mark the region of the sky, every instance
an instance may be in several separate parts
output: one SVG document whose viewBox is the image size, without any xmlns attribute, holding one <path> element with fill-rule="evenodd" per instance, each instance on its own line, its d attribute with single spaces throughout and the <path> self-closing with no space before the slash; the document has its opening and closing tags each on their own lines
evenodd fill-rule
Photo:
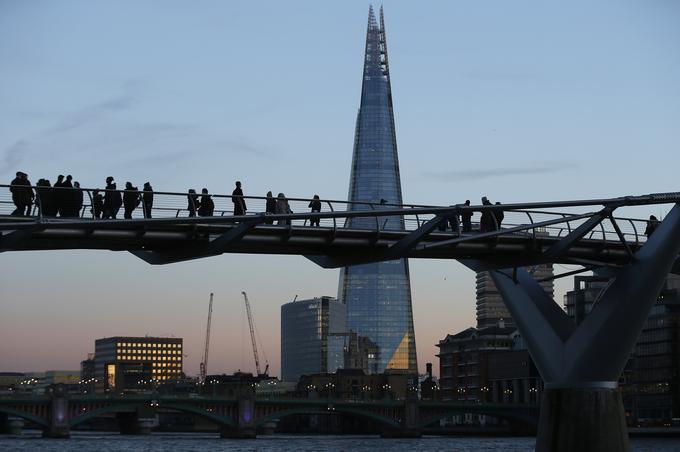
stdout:
<svg viewBox="0 0 680 452">
<path fill-rule="evenodd" d="M 28 173 L 33 181 L 69 173 L 85 187 L 103 186 L 108 175 L 140 185 L 151 180 L 155 190 L 180 191 L 204 186 L 216 193 L 228 193 L 239 178 L 247 195 L 284 191 L 289 197 L 347 198 L 355 121 L 359 102 L 368 1 L 176 1 L 122 0 L 117 2 L 0 0 L 0 179 L 8 183 L 18 169 Z M 623 1 L 385 1 L 384 5 L 404 203 L 448 205 L 486 195 L 502 203 L 592 198 L 677 191 L 680 132 L 680 4 L 673 0 Z M 301 256 L 227 255 L 165 266 L 151 266 L 124 252 L 92 251 L 0 253 L 0 371 L 35 371 L 78 368 L 97 338 L 118 335 L 172 335 L 185 338 L 185 373 L 197 374 L 203 346 L 209 292 L 215 293 L 209 373 L 254 369 L 241 291 L 247 290 L 267 357 L 274 373 L 279 371 L 280 305 L 294 299 L 337 294 L 338 270 L 323 270 Z M 436 342 L 475 323 L 474 273 L 454 261 L 410 260 L 418 365 L 436 361 Z M 557 287 L 557 301 L 572 282 L 561 279 Z"/>
</svg>

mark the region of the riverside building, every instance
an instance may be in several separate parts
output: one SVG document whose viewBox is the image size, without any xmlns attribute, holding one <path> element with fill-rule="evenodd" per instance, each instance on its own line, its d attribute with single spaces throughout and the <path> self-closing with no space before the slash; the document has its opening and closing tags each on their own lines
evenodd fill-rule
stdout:
<svg viewBox="0 0 680 452">
<path fill-rule="evenodd" d="M 150 337 L 112 337 L 95 340 L 95 356 L 94 361 L 95 375 L 98 390 L 103 391 L 119 392 L 127 390 L 150 388 L 157 384 L 179 379 L 182 374 L 183 350 L 183 338 L 172 338 Z"/>
</svg>

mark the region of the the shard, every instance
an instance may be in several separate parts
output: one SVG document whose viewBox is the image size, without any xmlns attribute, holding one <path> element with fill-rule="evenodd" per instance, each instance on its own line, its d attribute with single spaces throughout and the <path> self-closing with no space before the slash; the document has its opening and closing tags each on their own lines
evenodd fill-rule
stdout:
<svg viewBox="0 0 680 452">
<path fill-rule="evenodd" d="M 371 6 L 369 13 L 365 52 L 361 101 L 356 123 L 355 137 L 348 200 L 379 203 L 383 199 L 389 204 L 402 204 L 402 198 L 386 38 L 383 11 L 381 6 L 379 25 Z M 339 299 L 346 304 L 348 329 L 370 339 L 377 347 L 377 356 L 370 356 L 372 362 L 371 371 L 378 373 L 391 369 L 401 369 L 413 374 L 417 374 L 417 365 L 408 260 L 403 259 L 393 261 L 350 266 L 341 271 L 339 285 Z M 380 227 L 389 230 L 404 229 L 403 217 L 390 217 L 380 219 Z M 360 228 L 376 228 L 375 218 L 354 218 L 348 226 Z M 351 209 L 356 210 L 370 209 L 370 206 L 352 205 Z"/>
</svg>

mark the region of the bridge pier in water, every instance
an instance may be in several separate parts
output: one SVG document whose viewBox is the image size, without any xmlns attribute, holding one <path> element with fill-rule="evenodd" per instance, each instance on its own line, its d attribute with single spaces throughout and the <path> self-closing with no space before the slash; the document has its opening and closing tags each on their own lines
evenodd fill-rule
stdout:
<svg viewBox="0 0 680 452">
<path fill-rule="evenodd" d="M 238 415 L 236 425 L 232 427 L 222 427 L 220 433 L 221 438 L 243 439 L 252 439 L 256 438 L 255 411 L 255 403 L 254 394 L 250 394 L 245 397 L 240 397 L 238 400 Z"/>
<path fill-rule="evenodd" d="M 116 417 L 121 435 L 147 435 L 151 434 L 151 430 L 156 422 L 155 417 L 141 417 L 139 410 L 134 412 L 129 412 L 117 413 Z"/>
<path fill-rule="evenodd" d="M 410 397 L 405 401 L 404 414 L 400 427 L 384 427 L 381 431 L 381 437 L 386 438 L 420 438 L 422 435 L 422 430 L 419 424 L 420 417 L 418 401 L 417 398 Z"/>
<path fill-rule="evenodd" d="M 579 326 L 548 296 L 528 272 L 521 268 L 491 271 L 491 275 L 521 333 L 546 384 L 541 407 L 536 448 L 538 452 L 562 452 L 631 451 L 620 392 L 617 382 L 653 305 L 680 251 L 680 204 L 676 204 L 644 246 L 633 255 L 626 266 L 608 269 L 611 280 L 594 304 L 590 313 Z M 547 254 L 563 252 L 575 242 L 582 231 L 575 230 L 548 250 Z M 477 264 L 469 261 L 468 265 L 474 269 Z"/>
<path fill-rule="evenodd" d="M 49 423 L 47 427 L 43 429 L 43 433 L 42 436 L 46 438 L 70 438 L 70 428 L 68 416 L 68 407 L 69 403 L 66 396 L 66 392 L 62 386 L 55 386 L 52 391 L 49 409 Z"/>
<path fill-rule="evenodd" d="M 0 413 L 0 434 L 16 435 L 20 435 L 25 424 L 22 418 L 12 417 L 4 413 Z"/>
</svg>

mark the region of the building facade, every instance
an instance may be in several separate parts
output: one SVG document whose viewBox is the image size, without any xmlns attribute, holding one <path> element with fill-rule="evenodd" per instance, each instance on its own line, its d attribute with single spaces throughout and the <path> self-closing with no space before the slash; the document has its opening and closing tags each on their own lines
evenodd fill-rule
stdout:
<svg viewBox="0 0 680 452">
<path fill-rule="evenodd" d="M 488 361 L 491 354 L 499 352 L 512 350 L 515 345 L 515 339 L 518 335 L 516 328 L 507 326 L 501 321 L 498 325 L 479 329 L 471 327 L 456 334 L 448 335 L 436 345 L 439 349 L 438 357 L 440 361 L 439 394 L 442 400 L 475 403 L 491 401 L 491 390 Z"/>
<path fill-rule="evenodd" d="M 476 306 L 477 328 L 484 328 L 497 325 L 498 321 L 503 321 L 506 326 L 513 326 L 514 322 L 493 280 L 488 272 L 478 272 L 476 276 Z M 526 268 L 533 277 L 538 280 L 553 277 L 553 267 L 550 263 Z M 554 288 L 553 279 L 540 282 L 541 286 L 550 298 L 554 298 Z"/>
<path fill-rule="evenodd" d="M 342 368 L 344 359 L 344 341 L 343 334 L 346 330 L 346 310 L 344 305 L 331 297 L 320 297 L 311 299 L 295 301 L 281 306 L 281 377 L 283 381 L 292 382 L 297 381 L 302 375 L 320 373 L 335 372 L 338 368 Z"/>
<path fill-rule="evenodd" d="M 369 13 L 365 52 L 361 101 L 356 123 L 355 137 L 348 200 L 352 202 L 368 202 L 379 203 L 383 200 L 390 204 L 402 204 L 402 199 L 387 47 L 382 6 L 379 25 L 371 7 Z M 402 259 L 394 261 L 364 264 L 344 268 L 340 273 L 338 299 L 347 306 L 347 323 L 350 330 L 368 338 L 380 349 L 377 358 L 377 373 L 390 369 L 401 369 L 417 375 L 416 347 L 413 323 L 410 282 L 408 260 Z M 381 228 L 395 230 L 405 229 L 403 217 L 386 217 L 381 220 Z M 348 221 L 350 227 L 376 229 L 375 219 L 355 218 Z M 349 210 L 366 210 L 372 207 L 360 204 L 352 204 Z"/>
<path fill-rule="evenodd" d="M 96 385 L 98 391 L 117 392 L 147 389 L 157 384 L 179 379 L 182 375 L 183 351 L 183 338 L 137 337 L 110 337 L 96 340 L 94 361 Z"/>
<path fill-rule="evenodd" d="M 677 424 L 680 417 L 680 276 L 671 274 L 667 279 L 647 319 L 619 381 L 629 425 L 656 426 Z M 608 284 L 609 278 L 595 275 L 575 277 L 574 289 L 566 294 L 564 298 L 565 310 L 579 324 L 594 308 L 601 292 Z"/>
</svg>

